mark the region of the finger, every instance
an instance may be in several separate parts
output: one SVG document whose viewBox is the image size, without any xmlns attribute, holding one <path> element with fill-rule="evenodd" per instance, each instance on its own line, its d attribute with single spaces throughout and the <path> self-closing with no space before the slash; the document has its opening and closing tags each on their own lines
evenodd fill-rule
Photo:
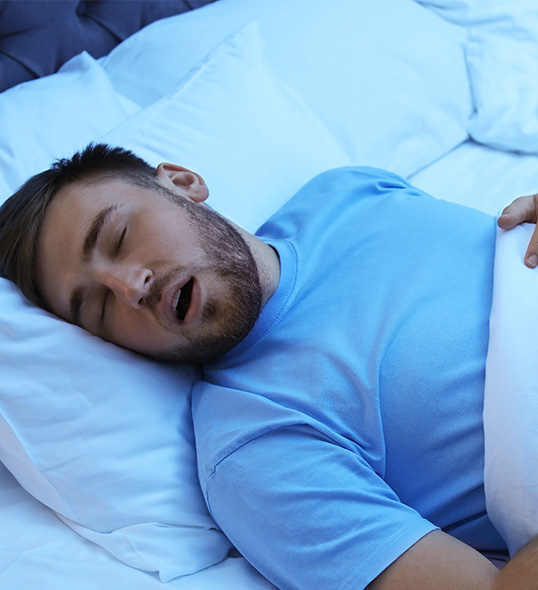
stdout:
<svg viewBox="0 0 538 590">
<path fill-rule="evenodd" d="M 531 268 L 535 268 L 538 264 L 538 225 L 534 231 L 528 246 L 525 256 L 525 264 Z"/>
<path fill-rule="evenodd" d="M 531 222 L 536 223 L 537 219 L 538 205 L 538 194 L 520 197 L 512 202 L 511 204 L 504 209 L 498 220 L 498 225 L 503 229 L 511 229 L 517 225 L 526 222 Z"/>
</svg>

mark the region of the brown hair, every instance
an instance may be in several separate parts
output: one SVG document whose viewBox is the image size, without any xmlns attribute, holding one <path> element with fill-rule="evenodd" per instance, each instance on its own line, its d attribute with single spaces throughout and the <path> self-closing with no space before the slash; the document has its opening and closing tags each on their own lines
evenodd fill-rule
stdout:
<svg viewBox="0 0 538 590">
<path fill-rule="evenodd" d="M 128 150 L 103 144 L 91 144 L 71 158 L 58 160 L 47 170 L 32 177 L 0 207 L 0 276 L 12 280 L 29 300 L 42 307 L 48 308 L 40 294 L 36 276 L 36 258 L 40 229 L 48 204 L 63 187 L 76 182 L 96 182 L 119 177 L 132 184 L 145 188 L 160 189 L 161 185 L 157 182 L 155 169 Z"/>
</svg>

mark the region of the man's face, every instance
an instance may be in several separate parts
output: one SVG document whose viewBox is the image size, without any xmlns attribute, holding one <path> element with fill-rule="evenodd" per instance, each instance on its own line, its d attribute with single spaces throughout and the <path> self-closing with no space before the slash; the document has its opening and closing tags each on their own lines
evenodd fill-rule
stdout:
<svg viewBox="0 0 538 590">
<path fill-rule="evenodd" d="M 59 191 L 47 208 L 39 239 L 37 261 L 38 281 L 42 295 L 54 313 L 109 341 L 144 354 L 165 360 L 200 363 L 214 359 L 228 351 L 247 335 L 259 315 L 262 299 L 258 268 L 247 243 L 235 227 L 200 202 L 205 197 L 185 183 L 186 189 L 173 186 L 168 195 L 113 179 L 90 183 L 71 184 Z"/>
</svg>

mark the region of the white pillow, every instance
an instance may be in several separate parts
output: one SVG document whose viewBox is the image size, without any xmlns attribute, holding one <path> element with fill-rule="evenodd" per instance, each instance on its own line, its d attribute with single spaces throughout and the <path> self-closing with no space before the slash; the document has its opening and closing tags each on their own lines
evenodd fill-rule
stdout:
<svg viewBox="0 0 538 590">
<path fill-rule="evenodd" d="M 502 149 L 538 154 L 538 12 L 535 20 L 536 30 L 535 39 L 526 42 L 520 37 L 509 37 L 493 35 L 479 31 L 472 33 L 469 43 L 468 58 L 472 89 L 474 95 L 476 111 L 469 123 L 469 134 L 478 142 Z"/>
<path fill-rule="evenodd" d="M 143 570 L 158 572 L 162 581 L 201 570 L 224 559 L 230 547 L 228 540 L 215 527 L 206 509 L 198 484 L 190 409 L 190 390 L 195 374 L 191 368 L 155 363 L 107 343 L 26 303 L 16 288 L 8 280 L 0 279 L 0 345 L 2 352 L 2 378 L 0 382 L 0 459 L 27 491 L 55 511 L 62 520 L 81 535 L 98 544 L 127 564 Z"/>
<path fill-rule="evenodd" d="M 19 85 L 0 94 L 0 196 L 0 204 L 32 175 L 48 167 L 55 159 L 67 156 L 114 127 L 138 109 L 133 102 L 118 95 L 100 65 L 88 54 L 84 52 L 70 60 L 57 74 Z"/>
<path fill-rule="evenodd" d="M 538 94 L 538 5 L 536 0 L 418 0 L 448 20 L 465 27 L 470 31 L 467 55 L 468 65 L 475 110 L 469 122 L 468 131 L 475 141 L 497 148 L 532 153 L 538 152 L 538 108 L 536 98 Z"/>
<path fill-rule="evenodd" d="M 306 104 L 271 71 L 264 59 L 263 44 L 256 23 L 251 23 L 224 42 L 192 71 L 175 92 L 136 114 L 104 137 L 102 141 L 131 149 L 155 166 L 164 161 L 180 164 L 201 174 L 207 182 L 210 192 L 209 205 L 249 231 L 254 231 L 304 184 L 317 174 L 327 169 L 351 164 L 349 158 L 326 127 Z"/>
<path fill-rule="evenodd" d="M 163 581 L 210 566 L 226 556 L 230 545 L 208 517 L 197 479 L 189 399 L 194 373 L 190 368 L 159 365 L 106 343 L 27 304 L 8 281 L 0 280 L 0 348 L 4 359 L 0 387 L 0 458 L 26 489 L 60 516 L 70 527 L 134 567 L 158 572 Z M 253 229 L 312 176 L 326 168 L 349 163 L 344 152 L 308 107 L 264 66 L 261 40 L 254 24 L 225 42 L 195 70 L 173 95 L 131 117 L 105 139 L 132 148 L 155 164 L 167 158 L 199 169 L 214 187 L 211 200 L 218 209 Z M 238 119 L 249 123 L 236 128 Z"/>
<path fill-rule="evenodd" d="M 359 1 L 339 0 L 308 2 L 301 0 L 271 1 L 219 0 L 201 9 L 154 23 L 121 44 L 102 62 L 116 89 L 146 107 L 174 88 L 188 70 L 201 56 L 224 38 L 251 21 L 257 21 L 267 46 L 267 59 L 278 75 L 302 97 L 328 126 L 356 164 L 377 166 L 407 175 L 439 158 L 467 138 L 466 126 L 472 107 L 465 57 L 466 33 L 411 0 L 385 0 Z"/>
</svg>

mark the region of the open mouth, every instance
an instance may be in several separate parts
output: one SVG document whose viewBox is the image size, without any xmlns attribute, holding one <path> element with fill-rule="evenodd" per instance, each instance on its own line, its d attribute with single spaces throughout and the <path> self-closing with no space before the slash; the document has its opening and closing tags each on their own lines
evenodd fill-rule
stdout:
<svg viewBox="0 0 538 590">
<path fill-rule="evenodd" d="M 190 279 L 182 288 L 179 293 L 178 300 L 175 309 L 175 313 L 177 317 L 180 321 L 184 320 L 190 306 L 191 302 L 193 283 L 194 279 Z"/>
</svg>

